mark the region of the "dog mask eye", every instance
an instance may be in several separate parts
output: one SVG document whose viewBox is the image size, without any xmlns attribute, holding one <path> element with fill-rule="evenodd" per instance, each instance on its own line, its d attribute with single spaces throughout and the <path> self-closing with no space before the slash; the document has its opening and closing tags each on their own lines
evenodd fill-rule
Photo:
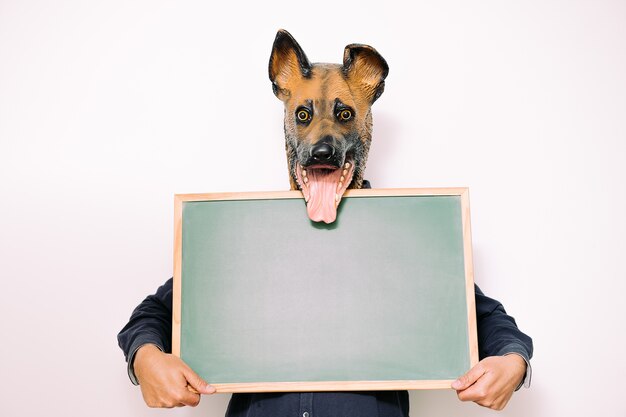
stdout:
<svg viewBox="0 0 626 417">
<path fill-rule="evenodd" d="M 341 110 L 337 115 L 338 119 L 341 121 L 347 121 L 351 119 L 352 117 L 352 113 L 350 110 L 344 109 L 345 110 Z"/>
<path fill-rule="evenodd" d="M 311 118 L 311 114 L 307 109 L 301 108 L 296 111 L 296 117 L 297 121 L 301 123 L 305 123 L 309 122 Z"/>
</svg>

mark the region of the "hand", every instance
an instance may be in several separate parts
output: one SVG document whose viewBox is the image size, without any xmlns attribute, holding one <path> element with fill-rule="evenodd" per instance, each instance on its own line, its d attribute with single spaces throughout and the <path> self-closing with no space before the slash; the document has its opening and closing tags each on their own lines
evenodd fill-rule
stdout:
<svg viewBox="0 0 626 417">
<path fill-rule="evenodd" d="M 134 361 L 134 368 L 144 400 L 149 407 L 161 407 L 168 408 L 184 406 L 197 406 L 200 401 L 200 394 L 211 394 L 215 392 L 215 388 L 209 385 L 192 370 L 178 357 L 164 353 L 154 345 L 148 344 L 141 347 L 136 353 Z"/>
<path fill-rule="evenodd" d="M 526 371 L 526 362 L 520 355 L 514 354 L 510 354 L 505 356 L 495 356 L 485 358 L 464 375 L 454 382 L 451 387 L 457 391 L 458 398 L 462 401 L 473 401 L 482 406 L 495 410 L 502 410 L 508 403 L 514 391 L 521 381 Z"/>
</svg>

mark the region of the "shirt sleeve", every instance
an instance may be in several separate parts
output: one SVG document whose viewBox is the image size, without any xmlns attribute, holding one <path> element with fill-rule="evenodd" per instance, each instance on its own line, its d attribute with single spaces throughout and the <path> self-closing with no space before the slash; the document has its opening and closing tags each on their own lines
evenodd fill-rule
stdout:
<svg viewBox="0 0 626 417">
<path fill-rule="evenodd" d="M 526 375 L 516 390 L 524 386 L 529 387 L 531 382 L 532 370 L 530 363 L 533 353 L 533 346 L 532 339 L 518 328 L 513 317 L 507 314 L 504 308 L 500 302 L 494 299 L 485 296 L 478 286 L 475 286 L 476 308 L 479 353 L 480 359 L 490 356 L 501 356 L 511 354 L 516 354 L 522 357 L 527 365 Z"/>
<path fill-rule="evenodd" d="M 138 385 L 133 366 L 135 354 L 140 347 L 146 344 L 154 344 L 162 351 L 171 353 L 171 339 L 172 323 L 171 319 L 172 303 L 172 293 L 173 279 L 170 279 L 157 289 L 156 293 L 148 296 L 136 307 L 127 323 L 117 336 L 119 346 L 123 351 L 128 364 L 127 371 L 132 383 Z"/>
</svg>

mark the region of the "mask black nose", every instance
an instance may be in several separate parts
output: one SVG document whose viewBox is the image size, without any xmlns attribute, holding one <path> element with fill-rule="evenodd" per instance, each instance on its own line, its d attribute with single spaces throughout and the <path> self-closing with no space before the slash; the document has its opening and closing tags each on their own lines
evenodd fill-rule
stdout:
<svg viewBox="0 0 626 417">
<path fill-rule="evenodd" d="M 314 159 L 319 162 L 326 162 L 330 160 L 335 153 L 335 149 L 330 145 L 325 143 L 321 143 L 314 146 L 311 150 L 311 154 Z"/>
</svg>

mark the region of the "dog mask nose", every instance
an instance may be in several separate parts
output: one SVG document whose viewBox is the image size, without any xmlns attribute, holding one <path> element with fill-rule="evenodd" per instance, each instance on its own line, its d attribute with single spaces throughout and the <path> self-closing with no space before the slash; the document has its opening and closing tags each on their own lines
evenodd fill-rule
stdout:
<svg viewBox="0 0 626 417">
<path fill-rule="evenodd" d="M 311 155 L 316 161 L 325 162 L 329 161 L 334 154 L 335 150 L 331 145 L 324 143 L 313 146 L 311 150 Z"/>
</svg>

